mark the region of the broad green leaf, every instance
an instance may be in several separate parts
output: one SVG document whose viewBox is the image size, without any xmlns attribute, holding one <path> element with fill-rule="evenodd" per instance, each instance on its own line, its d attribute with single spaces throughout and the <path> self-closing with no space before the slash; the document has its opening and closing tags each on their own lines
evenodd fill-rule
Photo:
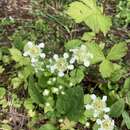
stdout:
<svg viewBox="0 0 130 130">
<path fill-rule="evenodd" d="M 17 62 L 18 62 L 23 58 L 22 55 L 21 51 L 19 51 L 19 50 L 15 48 L 12 48 L 9 50 L 12 56 L 12 59 Z"/>
<path fill-rule="evenodd" d="M 87 44 L 88 48 L 89 51 L 91 51 L 89 52 L 93 54 L 92 64 L 95 64 L 100 62 L 104 60 L 105 58 L 105 57 L 101 49 L 98 44 L 94 43 L 89 43 L 91 44 Z"/>
<path fill-rule="evenodd" d="M 75 40 L 71 40 L 66 43 L 65 44 L 65 48 L 68 49 L 72 49 L 77 47 L 81 45 L 82 43 L 82 41 L 78 39 L 73 39 Z"/>
<path fill-rule="evenodd" d="M 102 11 L 102 9 L 98 6 L 96 4 L 96 0 L 79 0 L 81 1 L 76 1 L 71 3 L 69 7 L 67 12 L 69 16 L 71 16 L 77 23 L 84 22 L 96 33 L 100 32 L 101 31 L 105 34 L 107 33 L 110 28 L 110 27 L 112 23 L 111 24 L 111 19 L 103 14 Z"/>
<path fill-rule="evenodd" d="M 56 127 L 51 124 L 46 124 L 42 126 L 38 129 L 41 130 L 58 130 Z"/>
<path fill-rule="evenodd" d="M 110 116 L 115 117 L 119 117 L 122 113 L 124 111 L 125 103 L 123 99 L 120 99 L 114 103 L 111 107 Z"/>
<path fill-rule="evenodd" d="M 129 115 L 125 110 L 122 114 L 123 119 L 128 129 L 130 129 L 130 116 Z"/>
<path fill-rule="evenodd" d="M 108 54 L 107 59 L 112 60 L 119 60 L 126 55 L 128 48 L 127 49 L 127 44 L 123 42 L 122 42 L 118 44 L 116 44 L 113 46 Z"/>
<path fill-rule="evenodd" d="M 70 75 L 71 75 L 70 80 L 71 84 L 72 82 L 74 86 L 75 85 L 79 83 L 83 80 L 84 76 L 84 73 L 82 69 L 73 69 L 75 70 L 71 71 Z"/>
<path fill-rule="evenodd" d="M 113 64 L 108 60 L 106 59 L 100 64 L 99 69 L 99 70 L 103 78 L 107 78 L 111 76 L 111 75 L 114 70 Z"/>
<path fill-rule="evenodd" d="M 44 99 L 41 93 L 40 94 L 38 87 L 37 89 L 38 85 L 37 87 L 34 79 L 35 78 L 30 77 L 29 81 L 28 90 L 30 96 L 33 102 L 39 104 L 37 105 L 44 104 Z"/>
<path fill-rule="evenodd" d="M 58 96 L 58 98 L 56 104 L 56 108 L 59 114 L 61 114 L 67 116 L 68 119 L 71 120 L 78 121 L 83 111 L 84 102 L 83 99 L 83 89 L 80 87 L 72 87 L 74 88 L 70 88 L 66 90 L 64 95 L 62 95 Z"/>
<path fill-rule="evenodd" d="M 15 48 L 13 48 L 9 49 L 9 50 L 13 60 L 16 62 L 17 62 L 21 65 L 27 65 L 29 63 L 29 59 L 26 58 L 22 56 L 22 55 L 21 51 Z"/>
</svg>

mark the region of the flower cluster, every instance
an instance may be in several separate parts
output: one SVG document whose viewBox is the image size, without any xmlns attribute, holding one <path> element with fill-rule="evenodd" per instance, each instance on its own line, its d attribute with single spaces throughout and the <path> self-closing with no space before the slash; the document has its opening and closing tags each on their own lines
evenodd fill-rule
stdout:
<svg viewBox="0 0 130 130">
<path fill-rule="evenodd" d="M 93 57 L 94 56 L 90 53 L 85 45 L 81 45 L 81 46 L 74 49 L 71 49 L 70 52 L 72 52 L 69 56 L 69 53 L 64 53 L 63 56 L 59 56 L 56 54 L 54 54 L 53 58 L 50 59 L 49 61 L 50 61 L 49 65 L 46 65 L 47 67 L 51 72 L 52 73 L 57 73 L 59 77 L 63 77 L 66 71 L 69 70 L 73 70 L 74 68 L 74 63 L 77 62 L 78 64 L 82 64 L 87 67 L 89 66 Z M 44 43 L 40 43 L 39 45 L 36 45 L 31 42 L 29 42 L 25 45 L 24 49 L 24 53 L 23 55 L 27 57 L 28 56 L 30 57 L 32 65 L 35 69 L 36 73 L 38 70 L 43 71 L 44 71 L 43 64 L 44 66 L 42 59 L 46 58 L 45 57 L 45 53 L 42 52 L 42 50 L 44 47 Z"/>
<path fill-rule="evenodd" d="M 65 71 L 74 69 L 74 65 L 68 62 L 69 58 L 69 54 L 68 53 L 64 53 L 62 57 L 59 57 L 56 53 L 53 57 L 53 60 L 50 60 L 50 65 L 48 65 L 48 68 L 50 68 L 50 70 L 52 73 L 57 72 L 59 77 L 63 77 L 64 75 L 64 73 Z"/>
<path fill-rule="evenodd" d="M 107 96 L 103 96 L 103 97 L 101 100 L 98 96 L 97 98 L 95 94 L 92 94 L 91 97 L 92 101 L 91 104 L 84 105 L 86 106 L 84 107 L 88 110 L 90 110 L 90 108 L 93 112 L 93 117 L 95 117 L 95 118 L 99 116 L 104 113 L 106 113 L 110 111 L 110 108 L 106 106 L 106 104 Z"/>
<path fill-rule="evenodd" d="M 93 56 L 89 51 L 87 47 L 88 46 L 82 45 L 81 46 L 74 49 L 70 49 L 71 52 L 73 52 L 71 61 L 69 62 L 74 63 L 76 60 L 78 64 L 82 64 L 87 67 L 90 65 L 91 60 L 93 57 Z"/>
<path fill-rule="evenodd" d="M 50 93 L 57 94 L 57 95 L 60 94 L 64 95 L 65 93 L 63 89 L 63 87 L 64 86 L 60 85 L 57 87 L 52 87 L 51 90 L 47 89 L 46 88 L 43 92 L 43 96 L 49 96 Z"/>
<path fill-rule="evenodd" d="M 89 96 L 91 97 L 89 98 L 91 98 L 89 103 L 87 104 L 85 104 L 86 111 L 91 111 L 92 115 L 93 114 L 91 119 L 95 121 L 96 119 L 96 123 L 99 125 L 99 129 L 97 130 L 113 130 L 114 128 L 114 121 L 106 114 L 111 111 L 110 110 L 110 109 L 111 108 L 107 107 L 106 103 L 107 99 L 107 96 L 103 96 L 103 97 L 102 99 L 98 97 L 94 94 L 93 94 Z"/>
<path fill-rule="evenodd" d="M 40 70 L 44 70 L 42 68 L 43 64 L 44 63 L 40 61 L 40 59 L 44 59 L 45 57 L 45 53 L 42 52 L 42 50 L 44 47 L 44 43 L 40 43 L 39 45 L 36 45 L 29 41 L 26 45 L 25 44 L 23 56 L 27 57 L 28 56 L 29 56 L 31 60 L 32 66 L 34 66 L 34 67 L 36 71 Z"/>
</svg>

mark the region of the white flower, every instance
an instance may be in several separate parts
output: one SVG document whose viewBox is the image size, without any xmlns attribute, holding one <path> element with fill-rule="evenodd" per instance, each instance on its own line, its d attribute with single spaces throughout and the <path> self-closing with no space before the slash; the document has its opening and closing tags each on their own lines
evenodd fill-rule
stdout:
<svg viewBox="0 0 130 130">
<path fill-rule="evenodd" d="M 72 59 L 71 57 L 70 64 L 73 64 L 74 63 L 76 59 L 73 57 Z"/>
<path fill-rule="evenodd" d="M 49 80 L 47 82 L 48 85 L 52 84 L 52 82 L 53 81 Z"/>
<path fill-rule="evenodd" d="M 57 61 L 58 59 L 59 58 L 57 54 L 54 54 L 53 58 Z"/>
<path fill-rule="evenodd" d="M 110 108 L 107 107 L 106 104 L 107 97 L 106 96 L 102 98 L 104 99 L 96 98 L 97 99 L 94 98 L 92 103 L 94 110 L 94 117 L 96 117 L 101 113 L 105 112 L 106 113 L 110 111 Z"/>
<path fill-rule="evenodd" d="M 59 93 L 59 89 L 55 87 L 52 88 L 52 93 L 57 94 Z"/>
<path fill-rule="evenodd" d="M 37 46 L 40 48 L 44 48 L 45 44 L 43 43 L 41 43 Z"/>
<path fill-rule="evenodd" d="M 64 53 L 63 56 L 66 60 L 69 56 L 68 53 Z"/>
<path fill-rule="evenodd" d="M 63 95 L 65 95 L 65 92 L 63 91 L 60 93 Z"/>
<path fill-rule="evenodd" d="M 74 66 L 73 65 L 68 63 L 68 59 L 69 57 L 68 53 L 64 53 L 63 56 L 64 57 L 60 57 L 56 54 L 55 53 L 53 57 L 54 61 L 51 60 L 50 62 L 50 66 L 47 67 L 51 69 L 50 70 L 52 73 L 57 72 L 59 77 L 63 77 L 65 74 L 64 73 L 65 71 L 74 69 Z"/>
<path fill-rule="evenodd" d="M 56 80 L 55 76 L 52 80 L 54 83 Z"/>
<path fill-rule="evenodd" d="M 44 54 L 46 53 L 42 53 L 41 52 L 40 57 L 44 59 L 46 55 Z"/>
<path fill-rule="evenodd" d="M 59 77 L 63 77 L 64 75 L 64 73 L 62 71 L 58 73 L 58 75 Z"/>
<path fill-rule="evenodd" d="M 87 47 L 85 45 L 81 45 L 80 47 L 73 49 L 69 50 L 72 52 L 73 52 L 73 57 L 70 62 L 72 63 L 76 60 L 79 64 L 84 64 L 84 66 L 88 67 L 90 64 L 91 60 L 93 57 L 93 55 L 89 52 Z"/>
<path fill-rule="evenodd" d="M 73 85 L 72 81 L 71 83 L 70 81 L 69 86 L 72 87 Z"/>
<path fill-rule="evenodd" d="M 95 99 L 97 98 L 95 94 L 92 94 L 91 97 L 93 100 L 97 100 Z"/>
<path fill-rule="evenodd" d="M 74 68 L 74 65 L 68 65 L 68 69 L 71 70 L 75 69 Z"/>
<path fill-rule="evenodd" d="M 45 89 L 43 93 L 44 96 L 48 96 L 50 92 L 48 89 Z"/>
<path fill-rule="evenodd" d="M 49 107 L 50 105 L 51 104 L 47 102 L 45 105 L 47 106 L 45 107 Z"/>
<path fill-rule="evenodd" d="M 27 44 L 28 47 L 31 48 L 33 47 L 33 44 L 30 40 Z"/>
<path fill-rule="evenodd" d="M 60 85 L 59 88 L 60 90 L 63 89 L 63 86 Z"/>
<path fill-rule="evenodd" d="M 92 110 L 93 112 L 93 117 L 97 118 L 99 116 L 102 114 L 107 113 L 110 111 L 110 108 L 106 106 L 106 104 L 107 96 L 103 96 L 103 97 L 101 100 L 98 96 L 97 98 L 95 94 L 93 94 L 89 97 L 91 97 L 92 101 L 90 104 L 86 104 L 85 106 L 86 110 Z"/>
<path fill-rule="evenodd" d="M 114 120 L 111 119 L 108 115 L 104 115 L 104 119 L 103 120 L 97 119 L 96 123 L 101 126 L 100 127 L 100 128 L 97 129 L 100 130 L 113 130 L 114 128 Z"/>
<path fill-rule="evenodd" d="M 88 129 L 90 127 L 90 123 L 88 122 L 86 122 L 85 125 Z"/>
<path fill-rule="evenodd" d="M 38 60 L 34 58 L 31 58 L 31 61 L 33 64 L 37 62 Z"/>
</svg>

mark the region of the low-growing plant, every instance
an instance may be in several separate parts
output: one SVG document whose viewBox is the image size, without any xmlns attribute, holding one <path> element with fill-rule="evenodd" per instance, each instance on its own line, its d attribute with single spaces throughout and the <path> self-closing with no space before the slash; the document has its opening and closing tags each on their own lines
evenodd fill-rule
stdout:
<svg viewBox="0 0 130 130">
<path fill-rule="evenodd" d="M 14 115 L 18 115 L 13 111 L 25 111 L 25 115 L 20 116 L 27 120 L 27 129 L 46 130 L 77 130 L 85 129 L 96 130 L 114 130 L 126 128 L 130 130 L 130 118 L 129 114 L 130 100 L 130 87 L 129 66 L 126 60 L 126 56 L 129 50 L 128 46 L 130 41 L 126 40 L 121 40 L 119 39 L 109 44 L 110 40 L 111 30 L 113 23 L 112 18 L 106 15 L 103 9 L 103 5 L 98 3 L 96 0 L 76 0 L 78 1 L 71 2 L 67 8 L 63 13 L 71 22 L 75 22 L 85 27 L 86 29 L 81 37 L 73 37 L 65 42 L 61 49 L 55 53 L 56 51 L 45 42 L 44 43 L 44 38 L 40 38 L 45 32 L 53 30 L 49 26 L 44 19 L 40 18 L 33 23 L 32 32 L 30 33 L 22 27 L 11 36 L 8 38 L 13 42 L 10 48 L 2 47 L 0 49 L 0 109 L 1 115 L 5 118 L 4 114 L 9 112 L 10 118 L 10 122 L 7 119 L 0 122 L 0 128 L 10 130 L 12 129 L 10 124 L 13 120 Z M 4 18 L 1 22 L 2 26 L 14 24 L 14 20 L 8 21 Z M 101 35 L 103 39 L 97 39 Z M 128 0 L 127 6 L 129 6 L 129 2 Z M 44 36 L 48 38 L 48 34 Z M 126 22 L 128 23 L 128 16 Z M 69 33 L 69 27 L 67 27 Z M 5 79 L 1 78 L 5 76 Z M 38 4 L 34 2 L 33 4 Z"/>
</svg>

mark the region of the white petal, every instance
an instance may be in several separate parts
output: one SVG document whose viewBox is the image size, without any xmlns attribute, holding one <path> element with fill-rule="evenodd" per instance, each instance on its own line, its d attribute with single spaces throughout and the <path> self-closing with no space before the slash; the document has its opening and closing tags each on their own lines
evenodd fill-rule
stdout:
<svg viewBox="0 0 130 130">
<path fill-rule="evenodd" d="M 90 61 L 86 60 L 84 62 L 84 66 L 88 67 L 90 65 Z"/>
<path fill-rule="evenodd" d="M 36 63 L 37 61 L 37 59 L 33 58 L 31 60 L 32 63 Z"/>
<path fill-rule="evenodd" d="M 85 104 L 85 108 L 88 110 L 92 109 L 93 108 L 92 105 L 87 104 L 86 106 Z"/>
<path fill-rule="evenodd" d="M 33 44 L 30 40 L 27 44 L 29 48 L 32 48 L 33 46 Z"/>
<path fill-rule="evenodd" d="M 55 69 L 55 66 L 50 66 L 51 73 L 54 73 Z"/>
<path fill-rule="evenodd" d="M 45 44 L 43 43 L 41 43 L 37 46 L 40 48 L 44 48 Z"/>
<path fill-rule="evenodd" d="M 65 95 L 65 92 L 63 91 L 60 93 L 63 95 Z"/>
<path fill-rule="evenodd" d="M 106 102 L 107 100 L 107 96 L 103 96 L 102 101 Z"/>
<path fill-rule="evenodd" d="M 50 103 L 49 103 L 44 104 L 48 107 L 49 105 L 50 107 Z"/>
<path fill-rule="evenodd" d="M 98 112 L 94 112 L 93 116 L 96 117 L 98 116 Z"/>
<path fill-rule="evenodd" d="M 109 107 L 105 107 L 107 108 L 104 108 L 105 113 L 106 112 L 110 112 L 110 108 Z"/>
<path fill-rule="evenodd" d="M 104 117 L 106 119 L 110 119 L 110 117 L 109 116 L 105 114 Z"/>
<path fill-rule="evenodd" d="M 69 55 L 68 53 L 64 53 L 63 57 L 66 59 L 70 56 Z"/>
<path fill-rule="evenodd" d="M 23 56 L 27 57 L 25 56 L 29 56 L 29 52 L 25 52 L 24 51 Z"/>
<path fill-rule="evenodd" d="M 55 76 L 52 80 L 54 83 L 56 80 Z"/>
<path fill-rule="evenodd" d="M 69 65 L 68 68 L 69 70 L 73 70 L 74 68 L 74 66 L 73 65 Z"/>
<path fill-rule="evenodd" d="M 59 90 L 58 88 L 53 87 L 52 89 L 52 93 L 54 93 L 58 94 Z"/>
<path fill-rule="evenodd" d="M 44 96 L 48 96 L 49 94 L 49 90 L 47 89 L 45 89 L 43 93 Z"/>
<path fill-rule="evenodd" d="M 43 53 L 42 54 L 41 52 L 40 57 L 44 59 L 46 55 Z"/>
<path fill-rule="evenodd" d="M 93 100 L 97 100 L 95 99 L 97 98 L 95 94 L 92 94 L 91 97 Z"/>
<path fill-rule="evenodd" d="M 102 121 L 99 119 L 97 119 L 96 122 L 99 126 L 100 125 L 102 124 Z"/>
<path fill-rule="evenodd" d="M 63 87 L 61 84 L 59 87 L 60 91 Z"/>
<path fill-rule="evenodd" d="M 88 52 L 87 56 L 91 58 L 92 59 L 93 58 L 93 54 Z"/>
<path fill-rule="evenodd" d="M 98 128 L 98 130 L 106 130 L 103 128 Z"/>
<path fill-rule="evenodd" d="M 75 62 L 75 58 L 73 58 L 75 57 L 71 58 L 70 63 L 71 64 L 73 64 Z"/>
<path fill-rule="evenodd" d="M 57 54 L 54 54 L 53 58 L 57 61 L 58 59 L 59 58 Z"/>
<path fill-rule="evenodd" d="M 63 72 L 59 72 L 58 75 L 59 77 L 63 77 L 64 75 L 64 73 Z"/>
</svg>

